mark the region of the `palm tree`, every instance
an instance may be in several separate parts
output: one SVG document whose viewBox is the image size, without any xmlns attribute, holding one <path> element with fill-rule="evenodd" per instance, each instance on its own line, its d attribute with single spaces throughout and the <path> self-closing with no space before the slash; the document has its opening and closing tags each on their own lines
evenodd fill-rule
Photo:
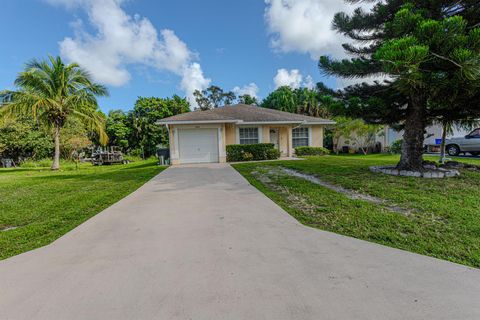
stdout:
<svg viewBox="0 0 480 320">
<path fill-rule="evenodd" d="M 3 116 L 29 115 L 52 128 L 55 150 L 51 170 L 58 170 L 60 166 L 60 131 L 69 118 L 76 118 L 81 120 L 88 128 L 97 132 L 102 144 L 106 144 L 108 138 L 104 129 L 104 119 L 99 115 L 96 96 L 108 96 L 108 91 L 104 86 L 94 83 L 90 75 L 76 63 L 65 65 L 61 58 L 49 56 L 49 60 L 33 60 L 26 64 L 25 70 L 19 74 L 15 81 L 16 91 L 4 91 L 0 96 L 2 102 L 2 112 Z"/>
</svg>

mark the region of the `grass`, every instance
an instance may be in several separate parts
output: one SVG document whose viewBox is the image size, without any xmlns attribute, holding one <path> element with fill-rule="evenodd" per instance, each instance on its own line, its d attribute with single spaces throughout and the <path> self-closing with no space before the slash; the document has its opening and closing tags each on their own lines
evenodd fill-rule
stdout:
<svg viewBox="0 0 480 320">
<path fill-rule="evenodd" d="M 0 230 L 13 227 L 17 228 L 6 231 L 0 231 L 0 259 L 4 259 L 17 254 L 43 246 L 50 243 L 109 206 L 128 195 L 164 169 L 156 165 L 155 161 L 149 160 L 124 165 L 102 166 L 95 167 L 90 164 L 81 164 L 78 171 L 73 163 L 65 163 L 62 171 L 54 172 L 44 167 L 9 169 L 0 169 Z"/>
<path fill-rule="evenodd" d="M 393 164 L 398 161 L 398 156 L 382 155 L 370 155 L 368 156 L 336 156 L 314 157 L 301 161 L 282 161 L 266 163 L 246 163 L 233 166 L 255 186 L 296 218 L 303 224 L 329 231 L 463 264 L 480 268 L 480 172 L 463 171 L 460 177 L 441 180 L 434 180 L 404 177 L 397 177 L 371 173 L 367 168 L 372 165 Z M 411 214 L 405 215 L 391 211 L 384 205 L 349 199 L 344 195 L 304 180 L 286 175 L 276 174 L 274 169 L 280 166 L 290 168 L 312 175 L 339 186 L 384 199 L 388 205 L 394 205 L 411 210 Z M 470 159 L 457 159 L 461 161 L 480 164 L 480 160 Z M 430 160 L 436 160 L 436 157 L 425 157 Z"/>
</svg>

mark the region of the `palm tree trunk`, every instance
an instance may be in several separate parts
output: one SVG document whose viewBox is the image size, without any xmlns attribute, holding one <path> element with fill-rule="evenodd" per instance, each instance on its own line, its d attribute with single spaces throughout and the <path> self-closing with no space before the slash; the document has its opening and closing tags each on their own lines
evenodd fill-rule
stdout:
<svg viewBox="0 0 480 320">
<path fill-rule="evenodd" d="M 54 128 L 54 142 L 55 148 L 54 153 L 54 157 L 51 169 L 54 170 L 58 170 L 60 167 L 60 127 L 57 123 Z"/>
<path fill-rule="evenodd" d="M 442 163 L 442 165 L 445 161 L 446 149 L 446 141 L 447 129 L 447 125 L 445 122 L 442 127 L 442 138 L 440 150 L 440 163 Z"/>
</svg>

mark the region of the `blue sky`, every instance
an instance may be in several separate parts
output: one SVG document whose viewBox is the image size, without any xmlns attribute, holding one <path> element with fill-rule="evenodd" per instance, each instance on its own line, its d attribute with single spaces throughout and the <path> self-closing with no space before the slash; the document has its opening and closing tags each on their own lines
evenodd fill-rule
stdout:
<svg viewBox="0 0 480 320">
<path fill-rule="evenodd" d="M 61 56 L 68 61 L 75 60 L 88 69 L 98 81 L 107 85 L 110 91 L 110 97 L 100 99 L 100 106 L 105 113 L 112 109 L 131 109 L 138 95 L 167 97 L 176 94 L 189 97 L 194 89 L 201 89 L 212 83 L 230 91 L 237 87 L 237 93 L 250 92 L 263 98 L 278 85 L 309 86 L 312 82 L 323 81 L 332 87 L 338 87 L 339 83 L 334 79 L 322 78 L 317 67 L 317 57 L 323 54 L 341 55 L 340 43 L 344 40 L 330 29 L 330 23 L 334 12 L 350 9 L 336 0 L 292 0 L 288 3 L 280 0 L 239 0 L 235 1 L 209 0 L 178 0 L 172 1 L 122 0 L 2 0 L 2 18 L 0 22 L 0 34 L 3 43 L 0 52 L 0 88 L 12 88 L 13 80 L 25 62 L 32 58 L 46 58 L 48 54 Z"/>
</svg>

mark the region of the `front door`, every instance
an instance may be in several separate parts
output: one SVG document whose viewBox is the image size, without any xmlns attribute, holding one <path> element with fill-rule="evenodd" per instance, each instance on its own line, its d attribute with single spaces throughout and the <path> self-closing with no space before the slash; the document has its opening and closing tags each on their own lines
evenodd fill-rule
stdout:
<svg viewBox="0 0 480 320">
<path fill-rule="evenodd" d="M 277 128 L 271 128 L 270 131 L 270 143 L 273 143 L 275 148 L 278 149 L 279 149 L 279 129 Z"/>
</svg>

